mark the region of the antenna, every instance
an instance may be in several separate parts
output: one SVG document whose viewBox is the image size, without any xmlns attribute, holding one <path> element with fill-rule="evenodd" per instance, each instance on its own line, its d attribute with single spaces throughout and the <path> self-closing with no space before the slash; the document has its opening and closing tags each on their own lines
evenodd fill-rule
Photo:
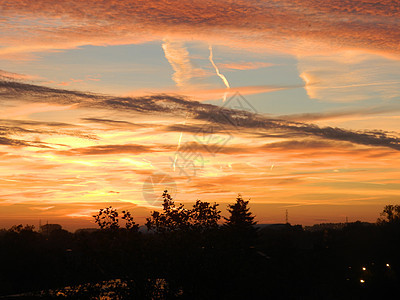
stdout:
<svg viewBox="0 0 400 300">
<path fill-rule="evenodd" d="M 286 208 L 286 224 L 289 224 L 288 219 L 288 211 Z"/>
</svg>

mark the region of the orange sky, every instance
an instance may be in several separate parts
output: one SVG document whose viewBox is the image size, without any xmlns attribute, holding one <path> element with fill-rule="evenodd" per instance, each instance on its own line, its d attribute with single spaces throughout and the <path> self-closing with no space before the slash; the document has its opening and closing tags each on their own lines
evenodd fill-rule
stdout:
<svg viewBox="0 0 400 300">
<path fill-rule="evenodd" d="M 19 223 L 57 222 L 69 229 L 94 226 L 91 215 L 107 205 L 131 210 L 141 225 L 151 210 L 161 207 L 159 202 L 151 202 L 166 188 L 172 189 L 177 202 L 191 204 L 197 199 L 220 203 L 222 210 L 240 193 L 249 200 L 260 224 L 284 222 L 286 208 L 292 223 L 307 224 L 361 220 L 375 221 L 385 204 L 399 204 L 400 178 L 400 135 L 398 129 L 400 117 L 399 7 L 397 1 L 285 1 L 163 1 L 98 1 L 0 0 L 0 158 L 0 228 Z M 213 60 L 208 52 L 214 48 Z"/>
</svg>

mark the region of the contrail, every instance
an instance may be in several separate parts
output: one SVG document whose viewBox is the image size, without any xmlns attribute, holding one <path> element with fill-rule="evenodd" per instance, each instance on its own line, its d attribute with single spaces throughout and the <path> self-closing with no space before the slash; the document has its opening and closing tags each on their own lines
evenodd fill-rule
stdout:
<svg viewBox="0 0 400 300">
<path fill-rule="evenodd" d="M 209 59 L 215 70 L 217 75 L 221 78 L 227 89 L 230 89 L 230 86 L 228 81 L 224 75 L 220 73 L 218 68 L 214 62 L 213 59 L 213 54 L 212 47 L 213 46 L 209 45 L 209 50 L 210 52 Z M 228 91 L 224 93 L 223 100 L 225 102 L 228 92 Z"/>
<path fill-rule="evenodd" d="M 189 53 L 182 42 L 172 41 L 166 39 L 163 40 L 162 48 L 164 52 L 166 58 L 172 67 L 174 71 L 172 78 L 175 82 L 178 87 L 182 87 L 186 85 L 190 80 L 193 76 L 194 72 L 193 67 L 190 61 Z"/>
<path fill-rule="evenodd" d="M 190 61 L 189 54 L 187 50 L 182 42 L 174 42 L 164 38 L 162 46 L 166 58 L 174 70 L 173 79 L 178 87 L 182 87 L 186 85 L 190 80 L 193 76 L 194 72 L 193 67 Z M 181 146 L 181 142 L 183 134 L 183 131 L 180 134 L 173 164 L 173 170 L 176 171 L 176 164 L 178 156 L 178 152 Z M 184 123 L 185 126 L 188 115 L 187 114 Z"/>
</svg>

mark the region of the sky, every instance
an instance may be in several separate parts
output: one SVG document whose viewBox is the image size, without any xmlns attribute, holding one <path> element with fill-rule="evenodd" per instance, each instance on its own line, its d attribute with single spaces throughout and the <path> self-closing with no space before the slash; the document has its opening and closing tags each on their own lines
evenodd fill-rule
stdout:
<svg viewBox="0 0 400 300">
<path fill-rule="evenodd" d="M 189 207 L 197 200 L 219 203 L 223 214 L 239 193 L 247 200 L 259 223 L 283 223 L 288 210 L 290 223 L 303 225 L 360 220 L 374 222 L 386 204 L 400 204 L 400 48 L 400 7 L 395 0 L 346 0 L 340 1 L 290 0 L 157 0 L 153 1 L 131 0 L 62 0 L 0 0 L 0 228 L 17 224 L 59 223 L 69 230 L 95 226 L 92 215 L 105 206 L 130 210 L 141 226 L 152 210 L 161 209 L 161 191 L 168 189 L 176 201 Z"/>
</svg>

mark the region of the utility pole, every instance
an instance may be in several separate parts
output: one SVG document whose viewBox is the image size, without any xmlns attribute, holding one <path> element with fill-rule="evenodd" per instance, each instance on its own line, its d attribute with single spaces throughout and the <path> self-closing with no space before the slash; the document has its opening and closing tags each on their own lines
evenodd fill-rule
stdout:
<svg viewBox="0 0 400 300">
<path fill-rule="evenodd" d="M 288 217 L 288 211 L 286 208 L 286 224 L 289 224 Z"/>
</svg>

